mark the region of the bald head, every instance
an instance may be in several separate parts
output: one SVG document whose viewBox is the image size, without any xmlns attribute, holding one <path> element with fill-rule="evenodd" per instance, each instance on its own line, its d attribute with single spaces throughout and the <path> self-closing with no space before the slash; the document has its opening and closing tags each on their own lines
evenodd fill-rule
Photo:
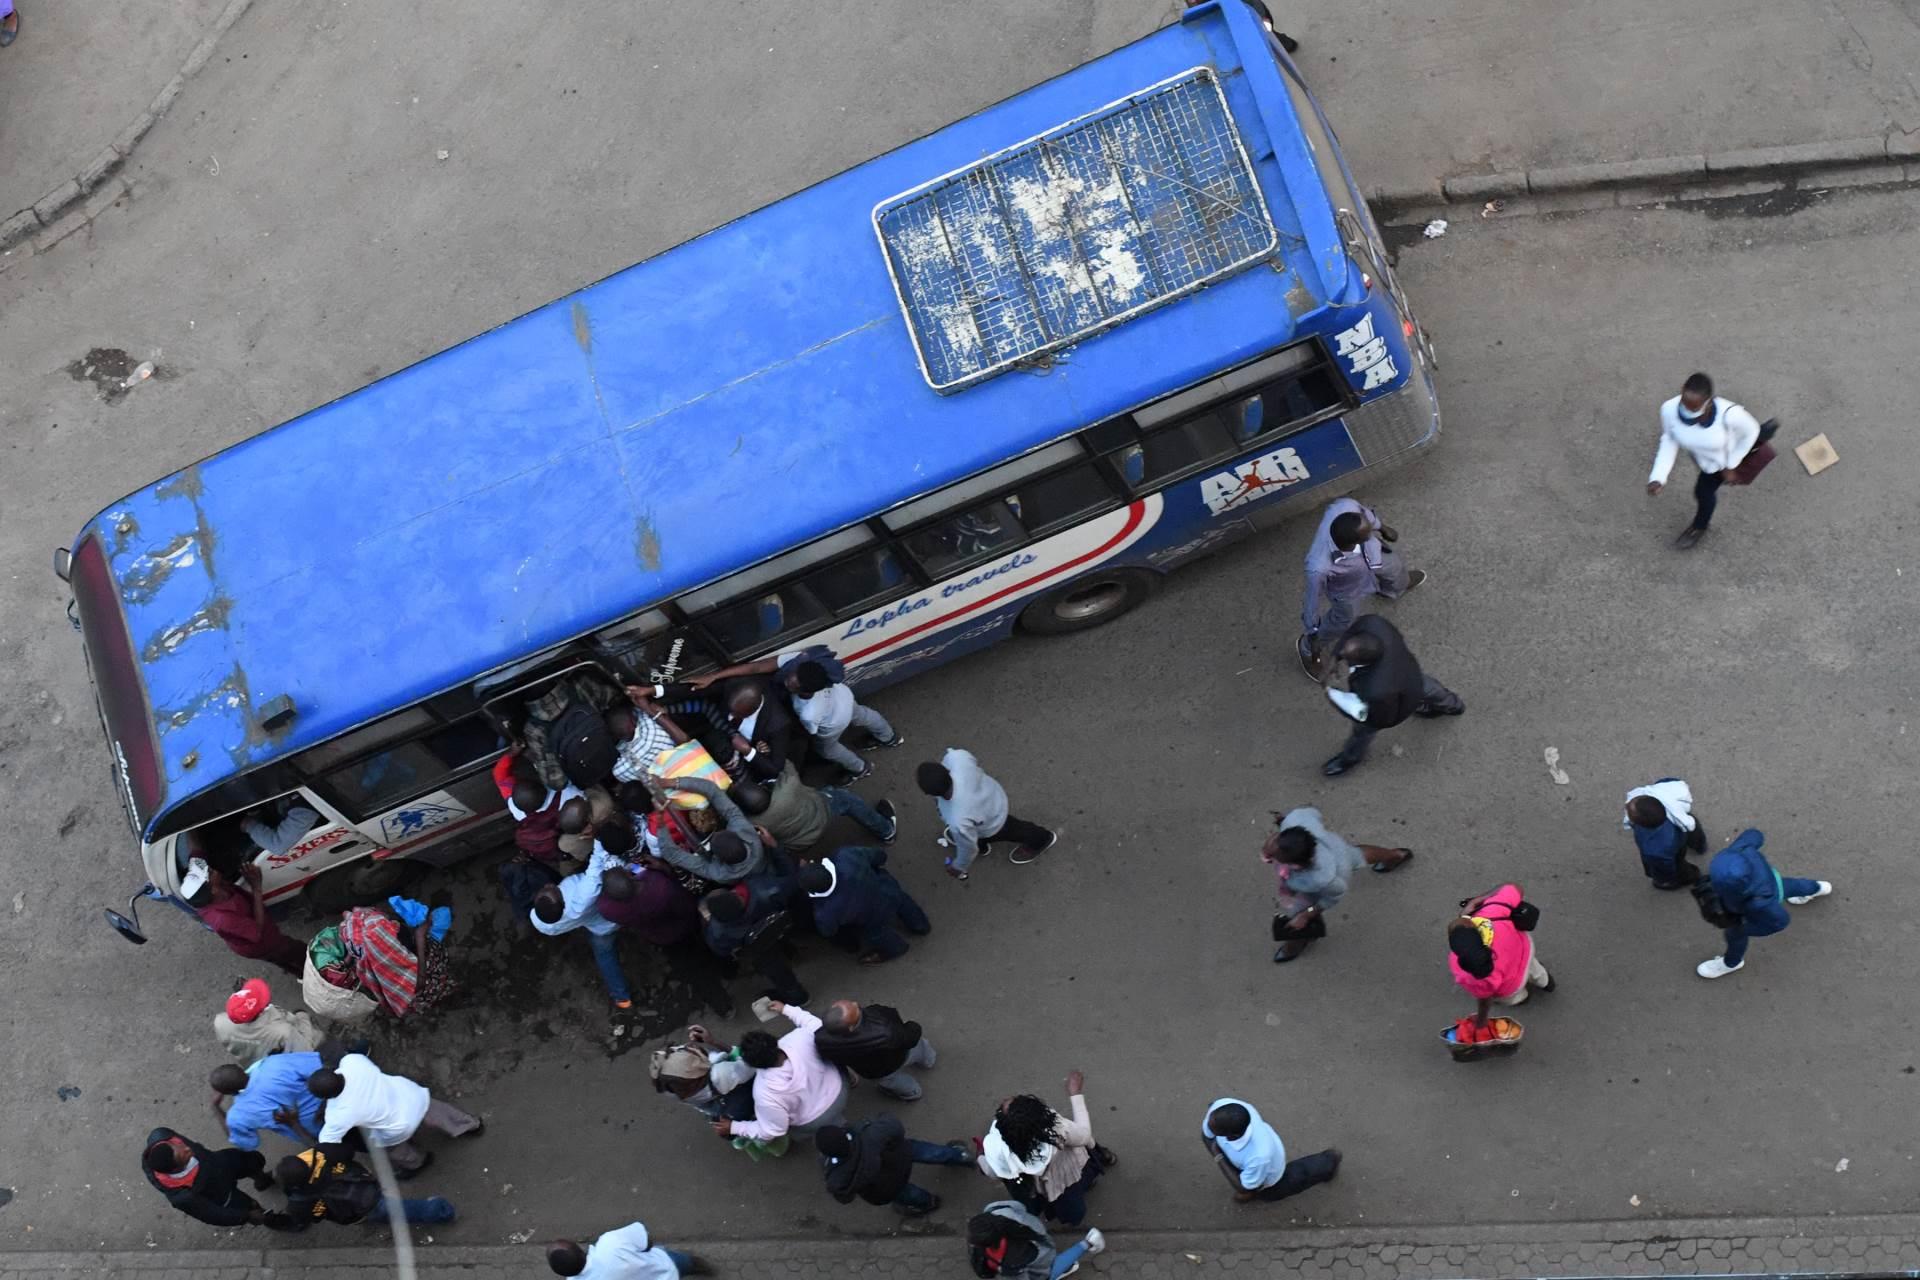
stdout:
<svg viewBox="0 0 1920 1280">
<path fill-rule="evenodd" d="M 249 1078 L 244 1069 L 235 1064 L 224 1064 L 213 1069 L 209 1077 L 209 1084 L 215 1092 L 224 1095 L 237 1095 L 246 1087 Z"/>
<path fill-rule="evenodd" d="M 828 1030 L 840 1033 L 849 1032 L 857 1027 L 861 1020 L 861 1009 L 858 1003 L 850 1000 L 840 1000 L 832 1003 L 823 1016 L 823 1024 Z"/>
<path fill-rule="evenodd" d="M 728 696 L 727 705 L 730 714 L 736 719 L 744 719 L 759 709 L 764 699 L 760 689 L 748 683 L 737 688 Z"/>
<path fill-rule="evenodd" d="M 559 815 L 559 827 L 563 833 L 572 835 L 584 833 L 590 828 L 592 815 L 591 804 L 585 797 L 576 796 L 562 804 Z"/>
</svg>

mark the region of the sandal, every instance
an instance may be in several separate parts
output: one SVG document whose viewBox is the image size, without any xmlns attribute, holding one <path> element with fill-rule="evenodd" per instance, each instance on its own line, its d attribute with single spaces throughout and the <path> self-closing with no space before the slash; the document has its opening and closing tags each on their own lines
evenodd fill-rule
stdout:
<svg viewBox="0 0 1920 1280">
<path fill-rule="evenodd" d="M 1372 864 L 1369 869 L 1376 874 L 1388 874 L 1401 868 L 1413 859 L 1414 853 L 1410 848 L 1399 848 L 1394 851 L 1405 855 L 1393 863 Z"/>
</svg>

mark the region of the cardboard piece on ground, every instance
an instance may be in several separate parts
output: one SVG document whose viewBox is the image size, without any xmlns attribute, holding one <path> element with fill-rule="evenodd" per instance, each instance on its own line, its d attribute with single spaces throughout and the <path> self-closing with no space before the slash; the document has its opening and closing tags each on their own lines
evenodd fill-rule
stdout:
<svg viewBox="0 0 1920 1280">
<path fill-rule="evenodd" d="M 1837 454 L 1825 433 L 1822 433 L 1795 447 L 1794 451 L 1809 475 L 1814 475 L 1835 464 L 1838 460 Z"/>
</svg>

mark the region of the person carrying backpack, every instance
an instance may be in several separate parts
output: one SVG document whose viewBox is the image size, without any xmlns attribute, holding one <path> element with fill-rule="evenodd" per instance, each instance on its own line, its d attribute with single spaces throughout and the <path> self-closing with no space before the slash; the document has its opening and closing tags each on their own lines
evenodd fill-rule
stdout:
<svg viewBox="0 0 1920 1280">
<path fill-rule="evenodd" d="M 288 1230 L 301 1231 L 314 1222 L 331 1221 L 345 1225 L 390 1223 L 389 1210 L 374 1174 L 352 1158 L 350 1148 L 344 1143 L 319 1145 L 283 1158 L 275 1167 L 275 1178 L 287 1198 Z M 402 1199 L 405 1222 L 419 1224 L 452 1222 L 457 1215 L 454 1206 L 443 1197 Z"/>
<path fill-rule="evenodd" d="M 1100 1253 L 1105 1249 L 1105 1236 L 1097 1229 L 1090 1229 L 1079 1242 L 1057 1251 L 1044 1224 L 1017 1201 L 1005 1200 L 989 1203 L 967 1223 L 966 1242 L 973 1273 L 984 1280 L 1059 1280 L 1077 1270 L 1080 1259 Z"/>
<path fill-rule="evenodd" d="M 1785 905 L 1803 905 L 1833 892 L 1831 882 L 1780 875 L 1763 855 L 1764 834 L 1748 828 L 1711 859 L 1707 883 L 1694 888 L 1704 918 L 1724 929 L 1725 951 L 1699 964 L 1695 970 L 1702 978 L 1717 979 L 1742 969 L 1749 938 L 1781 933 L 1792 922 Z"/>
</svg>

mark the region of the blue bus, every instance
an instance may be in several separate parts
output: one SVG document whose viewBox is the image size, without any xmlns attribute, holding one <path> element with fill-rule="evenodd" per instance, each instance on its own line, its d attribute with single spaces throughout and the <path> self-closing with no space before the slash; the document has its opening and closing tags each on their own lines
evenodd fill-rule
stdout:
<svg viewBox="0 0 1920 1280">
<path fill-rule="evenodd" d="M 1433 444 L 1439 430 L 1431 354 L 1328 125 L 1279 43 L 1241 0 L 1215 0 L 1152 35 L 313 410 L 107 506 L 56 559 L 84 643 L 116 778 L 155 897 L 176 893 L 189 853 L 259 806 L 297 796 L 320 822 L 289 849 L 256 852 L 270 898 L 283 899 L 327 870 L 414 858 L 441 863 L 501 839 L 502 804 L 488 774 L 527 700 L 570 674 L 662 681 L 812 643 L 830 646 L 869 690 L 1023 630 L 1057 634 L 1102 623 L 1144 602 L 1165 571 L 1342 492 Z"/>
</svg>

